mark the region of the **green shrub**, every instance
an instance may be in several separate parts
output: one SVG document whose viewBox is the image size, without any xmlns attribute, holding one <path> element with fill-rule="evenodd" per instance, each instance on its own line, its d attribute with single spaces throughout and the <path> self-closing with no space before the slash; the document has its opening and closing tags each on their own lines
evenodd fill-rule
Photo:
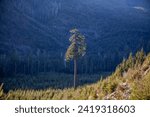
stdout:
<svg viewBox="0 0 150 117">
<path fill-rule="evenodd" d="M 149 74 L 145 76 L 142 80 L 139 81 L 139 80 L 135 82 L 132 90 L 131 99 L 138 100 L 150 100 L 150 72 Z"/>
<path fill-rule="evenodd" d="M 104 94 L 108 94 L 114 92 L 116 89 L 118 85 L 119 81 L 119 80 L 111 78 L 107 80 L 105 80 L 102 84 L 102 90 Z"/>
</svg>

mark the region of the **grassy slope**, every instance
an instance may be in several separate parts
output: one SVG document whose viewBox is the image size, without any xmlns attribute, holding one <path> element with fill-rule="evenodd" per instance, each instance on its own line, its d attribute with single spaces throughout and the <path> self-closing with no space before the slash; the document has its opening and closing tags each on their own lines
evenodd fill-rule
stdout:
<svg viewBox="0 0 150 117">
<path fill-rule="evenodd" d="M 39 100 L 48 99 L 76 99 L 74 100 L 83 99 L 85 100 L 90 99 L 150 99 L 150 54 L 146 56 L 147 55 L 144 55 L 142 51 L 137 53 L 135 57 L 131 57 L 131 56 L 126 60 L 125 60 L 117 67 L 115 72 L 110 76 L 107 78 L 96 83 L 91 85 L 87 85 L 80 87 L 79 87 L 75 90 L 72 88 L 61 90 L 48 89 L 42 90 L 21 90 L 9 91 L 7 94 L 3 93 L 2 86 L 0 88 L 0 99 L 22 99 L 20 100 L 26 99 L 24 100 L 31 99 L 41 99 Z"/>
</svg>

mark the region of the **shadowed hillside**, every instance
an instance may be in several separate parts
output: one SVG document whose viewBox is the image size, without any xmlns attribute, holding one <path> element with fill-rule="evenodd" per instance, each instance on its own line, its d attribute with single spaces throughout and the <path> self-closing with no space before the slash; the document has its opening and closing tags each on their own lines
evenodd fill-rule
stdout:
<svg viewBox="0 0 150 117">
<path fill-rule="evenodd" d="M 150 4 L 148 0 L 88 0 L 0 0 L 0 77 L 13 76 L 17 74 L 25 74 L 30 75 L 37 74 L 43 72 L 59 72 L 71 73 L 73 72 L 72 65 L 65 62 L 64 57 L 65 52 L 68 45 L 69 30 L 75 27 L 77 28 L 85 35 L 88 47 L 86 56 L 79 63 L 79 72 L 92 74 L 101 71 L 113 71 L 117 65 L 121 62 L 123 58 L 128 56 L 131 51 L 134 53 L 138 50 L 143 47 L 146 52 L 150 52 L 150 35 L 149 31 L 150 23 Z"/>
<path fill-rule="evenodd" d="M 127 60 L 125 60 L 117 67 L 115 72 L 110 76 L 103 80 L 102 79 L 98 82 L 94 84 L 90 85 L 86 85 L 81 87 L 79 87 L 75 90 L 72 88 L 61 90 L 48 89 L 42 90 L 21 90 L 9 91 L 7 94 L 3 92 L 2 85 L 0 88 L 0 98 L 3 99 L 54 99 L 114 99 L 150 99 L 150 54 L 147 55 L 146 56 L 142 50 L 141 51 L 136 53 L 137 54 L 133 57 L 131 53 Z"/>
</svg>

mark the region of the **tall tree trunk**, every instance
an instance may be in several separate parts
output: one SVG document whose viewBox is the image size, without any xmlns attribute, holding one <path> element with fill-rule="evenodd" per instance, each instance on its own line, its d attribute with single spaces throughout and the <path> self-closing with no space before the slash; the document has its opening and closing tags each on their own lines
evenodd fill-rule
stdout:
<svg viewBox="0 0 150 117">
<path fill-rule="evenodd" d="M 18 74 L 17 73 L 17 65 L 16 60 L 14 64 L 14 68 L 15 72 L 14 70 L 14 75 Z"/>
<path fill-rule="evenodd" d="M 74 89 L 76 89 L 76 85 L 77 77 L 77 59 L 75 57 L 74 62 Z"/>
</svg>

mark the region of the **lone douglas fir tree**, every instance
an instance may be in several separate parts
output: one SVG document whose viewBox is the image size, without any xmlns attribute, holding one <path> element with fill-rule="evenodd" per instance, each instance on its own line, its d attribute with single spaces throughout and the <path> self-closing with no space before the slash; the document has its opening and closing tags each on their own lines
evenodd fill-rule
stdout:
<svg viewBox="0 0 150 117">
<path fill-rule="evenodd" d="M 74 89 L 76 88 L 77 74 L 77 59 L 80 57 L 84 56 L 86 53 L 86 46 L 84 34 L 83 36 L 79 31 L 80 30 L 75 29 L 71 29 L 73 30 L 70 30 L 71 36 L 69 39 L 70 43 L 71 43 L 67 50 L 65 57 L 66 61 L 74 60 Z"/>
</svg>

